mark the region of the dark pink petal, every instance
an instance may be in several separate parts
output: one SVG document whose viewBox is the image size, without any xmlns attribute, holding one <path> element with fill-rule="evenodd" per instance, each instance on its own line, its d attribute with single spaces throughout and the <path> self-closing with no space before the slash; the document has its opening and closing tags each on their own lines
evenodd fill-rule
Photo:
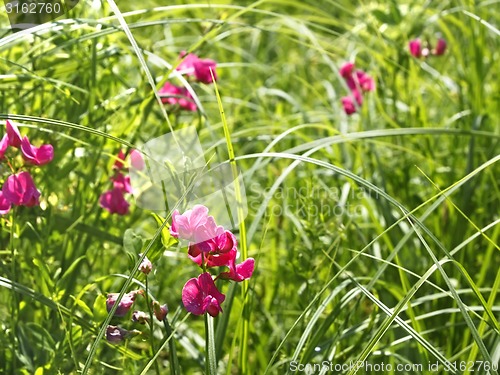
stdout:
<svg viewBox="0 0 500 375">
<path fill-rule="evenodd" d="M 25 171 L 18 174 L 9 176 L 2 187 L 3 197 L 9 202 L 14 205 L 34 206 L 39 204 L 40 193 L 36 187 L 30 173 Z"/>
<path fill-rule="evenodd" d="M 348 62 L 343 65 L 342 66 L 339 71 L 341 76 L 346 79 L 347 79 L 352 76 L 354 70 L 355 64 L 352 62 Z"/>
<path fill-rule="evenodd" d="M 364 71 L 358 70 L 360 71 L 356 71 L 356 76 L 360 89 L 365 92 L 370 91 L 374 91 L 375 87 L 375 83 L 372 77 L 371 77 L 366 73 Z"/>
<path fill-rule="evenodd" d="M 215 298 L 220 304 L 225 300 L 225 295 L 220 292 L 215 285 L 211 275 L 207 271 L 198 277 L 198 283 L 202 292 L 203 292 L 204 296 L 211 296 Z"/>
<path fill-rule="evenodd" d="M 0 215 L 2 215 L 6 214 L 10 211 L 11 207 L 11 203 L 5 198 L 2 191 L 0 189 Z"/>
<path fill-rule="evenodd" d="M 180 71 L 184 74 L 189 75 L 194 75 L 195 73 L 195 69 L 194 67 L 196 63 L 200 60 L 198 56 L 194 54 L 187 54 L 186 51 L 181 51 L 179 57 L 183 59 L 176 69 L 176 70 Z"/>
<path fill-rule="evenodd" d="M 119 171 L 116 175 L 111 178 L 111 180 L 113 183 L 114 188 L 116 188 L 120 190 L 125 193 L 131 193 L 133 192 L 130 180 L 130 176 L 125 176 L 120 172 Z"/>
<path fill-rule="evenodd" d="M 198 280 L 195 278 L 191 278 L 193 279 L 188 280 L 184 286 L 182 292 L 182 300 L 183 304 L 187 311 L 195 315 L 201 315 L 204 313 L 203 306 L 203 296 L 198 284 Z"/>
<path fill-rule="evenodd" d="M 99 202 L 101 207 L 107 210 L 112 214 L 117 213 L 115 214 L 123 215 L 127 214 L 129 210 L 129 203 L 125 199 L 123 195 L 124 194 L 122 190 L 117 188 L 113 188 L 113 189 L 104 193 L 100 196 Z"/>
<path fill-rule="evenodd" d="M 124 162 L 125 158 L 125 154 L 123 150 L 121 148 L 114 163 L 113 168 L 114 169 L 122 169 L 123 167 Z"/>
<path fill-rule="evenodd" d="M 341 100 L 344 110 L 347 115 L 350 115 L 356 112 L 356 106 L 355 106 L 353 98 L 350 96 L 345 96 L 347 97 L 342 97 Z"/>
<path fill-rule="evenodd" d="M 441 38 L 439 38 L 437 42 L 436 46 L 433 52 L 433 54 L 439 56 L 439 55 L 443 55 L 445 53 L 447 46 L 447 44 L 445 40 Z"/>
<path fill-rule="evenodd" d="M 223 279 L 230 279 L 235 281 L 240 282 L 251 277 L 253 273 L 254 269 L 255 262 L 253 258 L 248 258 L 243 262 L 237 265 L 233 261 L 231 265 L 229 266 L 230 270 L 229 272 L 220 273 L 219 277 Z"/>
<path fill-rule="evenodd" d="M 186 88 L 176 86 L 168 82 L 166 82 L 164 86 L 158 91 L 163 104 L 178 105 L 182 109 L 190 111 L 196 111 L 197 108 L 192 96 Z"/>
<path fill-rule="evenodd" d="M 422 55 L 422 44 L 420 39 L 414 39 L 409 42 L 409 50 L 411 54 L 412 55 L 417 58 L 420 58 Z"/>
<path fill-rule="evenodd" d="M 35 165 L 43 165 L 48 163 L 53 160 L 54 155 L 53 146 L 49 144 L 38 147 L 32 146 L 27 136 L 25 136 L 21 142 L 21 150 L 24 158 L 30 162 Z"/>
<path fill-rule="evenodd" d="M 17 148 L 21 145 L 21 141 L 22 139 L 19 131 L 16 125 L 12 124 L 8 119 L 6 122 L 6 129 L 8 137 L 9 143 L 9 145 Z"/>
<path fill-rule="evenodd" d="M 134 291 L 129 293 L 124 294 L 118 305 L 117 309 L 115 311 L 114 316 L 121 317 L 125 316 L 128 312 L 134 303 L 137 292 Z M 111 293 L 107 295 L 106 305 L 107 311 L 110 312 L 117 300 L 119 293 Z"/>
<path fill-rule="evenodd" d="M 0 160 L 3 159 L 4 159 L 6 151 L 9 145 L 9 138 L 7 134 L 5 134 L 1 140 L 0 143 Z"/>
<path fill-rule="evenodd" d="M 204 298 L 202 309 L 207 312 L 213 317 L 216 317 L 222 310 L 220 304 L 217 299 L 211 296 L 208 296 Z"/>
<path fill-rule="evenodd" d="M 200 82 L 208 84 L 213 82 L 212 77 L 212 73 L 215 81 L 217 80 L 216 67 L 216 61 L 208 59 L 204 59 L 198 61 L 194 63 L 194 71 L 196 79 Z"/>
<path fill-rule="evenodd" d="M 237 247 L 237 242 L 236 238 L 233 233 L 229 231 L 225 231 L 225 232 L 217 236 L 214 241 L 215 241 L 217 247 L 221 253 L 225 253 Z"/>
<path fill-rule="evenodd" d="M 135 150 L 132 150 L 130 154 L 131 164 L 134 169 L 139 170 L 143 170 L 145 166 L 145 163 L 142 154 L 138 151 L 134 149 Z"/>
</svg>

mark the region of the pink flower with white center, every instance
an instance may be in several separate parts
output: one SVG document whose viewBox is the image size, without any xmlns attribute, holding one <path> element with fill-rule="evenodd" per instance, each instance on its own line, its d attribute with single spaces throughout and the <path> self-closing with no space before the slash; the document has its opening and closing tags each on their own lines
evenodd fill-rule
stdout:
<svg viewBox="0 0 500 375">
<path fill-rule="evenodd" d="M 108 211 L 112 214 L 116 213 L 120 215 L 126 215 L 129 211 L 129 203 L 125 199 L 123 195 L 124 194 L 122 190 L 118 188 L 112 188 L 114 189 L 104 192 L 100 197 L 99 202 L 100 206 Z"/>
<path fill-rule="evenodd" d="M 4 197 L 3 193 L 4 192 L 0 190 L 0 215 L 2 215 L 6 214 L 10 211 L 11 207 L 11 203 Z"/>
<path fill-rule="evenodd" d="M 240 282 L 251 277 L 253 273 L 254 269 L 255 262 L 253 258 L 248 258 L 241 263 L 236 265 L 235 261 L 236 255 L 231 262 L 229 266 L 229 272 L 224 272 L 219 275 L 219 278 L 226 279 L 230 279 L 237 282 Z"/>
<path fill-rule="evenodd" d="M 197 107 L 192 96 L 186 88 L 177 86 L 167 82 L 165 84 L 158 92 L 161 98 L 162 103 L 166 104 L 175 105 L 179 105 L 180 108 L 189 111 L 196 111 Z"/>
<path fill-rule="evenodd" d="M 209 231 L 213 230 L 213 224 L 214 226 L 213 217 L 208 217 L 208 207 L 201 205 L 195 205 L 193 209 L 187 210 L 182 216 L 177 209 L 172 213 L 172 224 L 170 228 L 170 232 L 173 237 L 194 242 L 200 242 L 209 239 L 211 234 Z"/>
<path fill-rule="evenodd" d="M 145 166 L 145 162 L 143 157 L 141 153 L 138 151 L 134 149 L 133 149 L 130 154 L 131 164 L 132 167 L 137 170 L 143 170 Z"/>
<path fill-rule="evenodd" d="M 118 306 L 114 314 L 114 316 L 118 317 L 122 317 L 126 315 L 132 306 L 135 300 L 136 296 L 139 292 L 133 290 L 132 292 L 124 294 L 122 298 L 118 304 Z M 119 293 L 109 293 L 107 296 L 106 305 L 107 311 L 110 312 L 117 300 Z"/>
<path fill-rule="evenodd" d="M 417 38 L 410 41 L 408 45 L 409 49 L 411 55 L 417 58 L 423 57 L 422 56 L 422 44 L 421 40 Z"/>
<path fill-rule="evenodd" d="M 39 204 L 40 191 L 36 187 L 32 178 L 29 172 L 25 171 L 9 176 L 2 187 L 3 198 L 7 201 L 14 205 L 34 206 Z"/>
<path fill-rule="evenodd" d="M 113 188 L 118 189 L 124 193 L 131 193 L 133 192 L 130 180 L 130 176 L 124 176 L 121 172 L 117 172 L 115 176 L 111 177 L 111 181 L 113 182 Z"/>
<path fill-rule="evenodd" d="M 138 270 L 143 273 L 147 275 L 151 272 L 153 267 L 151 261 L 146 257 L 144 257 L 144 258 L 140 265 L 139 266 Z M 142 252 L 139 256 L 140 257 L 142 256 Z"/>
<path fill-rule="evenodd" d="M 9 145 L 9 138 L 7 134 L 5 134 L 1 140 L 0 143 L 0 160 L 5 158 L 5 154 Z"/>
<path fill-rule="evenodd" d="M 433 54 L 437 56 L 443 55 L 445 52 L 447 47 L 447 43 L 446 42 L 443 38 L 439 38 L 436 45 L 435 49 L 433 50 Z"/>
<path fill-rule="evenodd" d="M 212 73 L 214 79 L 217 80 L 216 67 L 216 61 L 209 59 L 200 59 L 197 55 L 193 54 L 186 54 L 183 50 L 179 56 L 184 59 L 179 65 L 176 70 L 181 71 L 181 73 L 185 73 L 187 75 L 194 75 L 196 79 L 200 82 L 208 84 L 213 82 L 212 77 Z"/>
<path fill-rule="evenodd" d="M 35 165 L 43 165 L 49 163 L 54 158 L 54 153 L 53 146 L 49 144 L 38 147 L 32 146 L 27 136 L 25 136 L 22 140 L 20 145 L 23 156 L 26 160 Z"/>
<path fill-rule="evenodd" d="M 207 272 L 202 274 L 197 278 L 193 278 L 187 281 L 182 291 L 182 301 L 187 311 L 195 315 L 200 315 L 207 313 L 214 317 L 218 315 L 222 310 L 221 305 L 225 299 L 225 295 L 220 292 L 215 285 L 210 273 Z"/>
<path fill-rule="evenodd" d="M 21 144 L 21 142 L 22 138 L 18 129 L 16 125 L 12 124 L 8 119 L 6 122 L 6 129 L 9 142 L 10 146 L 18 148 Z"/>
</svg>

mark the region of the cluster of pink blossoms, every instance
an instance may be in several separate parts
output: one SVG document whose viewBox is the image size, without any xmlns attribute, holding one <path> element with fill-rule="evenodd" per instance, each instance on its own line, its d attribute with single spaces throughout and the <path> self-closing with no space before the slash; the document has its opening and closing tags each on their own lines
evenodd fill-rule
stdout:
<svg viewBox="0 0 500 375">
<path fill-rule="evenodd" d="M 375 83 L 372 77 L 365 72 L 364 71 L 355 69 L 355 64 L 352 62 L 347 62 L 340 69 L 340 74 L 344 79 L 352 94 L 341 99 L 344 110 L 346 114 L 350 115 L 356 112 L 358 107 L 362 106 L 363 98 L 362 94 L 370 91 L 374 91 L 375 87 Z"/>
<path fill-rule="evenodd" d="M 240 282 L 251 277 L 254 270 L 254 258 L 249 258 L 237 265 L 236 260 L 238 254 L 236 237 L 231 232 L 216 224 L 214 218 L 208 215 L 208 208 L 202 205 L 196 205 L 181 215 L 176 209 L 172 216 L 172 224 L 169 230 L 172 236 L 189 242 L 188 257 L 201 267 L 204 272 L 196 278 L 189 279 L 182 289 L 182 301 L 187 311 L 195 315 L 200 315 L 207 313 L 214 317 L 222 311 L 221 305 L 225 299 L 225 295 L 218 290 L 210 273 L 205 270 L 209 268 L 223 266 L 228 267 L 229 271 L 220 273 L 216 278 L 227 279 Z"/>
<path fill-rule="evenodd" d="M 182 51 L 179 57 L 183 59 L 176 69 L 176 70 L 189 77 L 194 77 L 196 81 L 207 84 L 212 83 L 212 73 L 215 80 L 217 80 L 216 70 L 215 72 L 216 64 L 215 60 L 205 59 L 200 59 L 196 54 L 188 54 L 184 51 Z M 167 81 L 164 86 L 159 91 L 163 103 L 168 105 L 177 106 L 181 109 L 189 111 L 196 111 L 197 108 L 192 96 L 187 89 L 187 88 L 174 85 Z"/>
<path fill-rule="evenodd" d="M 136 301 L 137 295 L 145 297 L 145 292 L 142 290 L 136 290 L 124 294 L 119 302 L 118 299 L 119 293 L 110 293 L 107 295 L 106 306 L 108 313 L 112 310 L 113 306 L 118 303 L 117 307 L 113 316 L 115 318 L 122 318 L 127 315 Z M 106 338 L 108 342 L 115 343 L 119 343 L 125 339 L 142 333 L 137 330 L 130 330 L 114 325 L 108 325 L 106 332 Z M 166 318 L 168 312 L 168 308 L 166 304 L 162 305 L 157 301 L 152 301 L 152 311 L 157 320 L 162 321 Z M 144 325 L 149 321 L 149 316 L 146 312 L 138 310 L 134 310 L 131 316 L 132 322 Z M 153 267 L 151 262 L 146 256 L 138 268 L 143 274 L 148 275 L 151 271 Z"/>
<path fill-rule="evenodd" d="M 126 171 L 124 164 L 126 156 L 122 149 L 121 149 L 113 166 L 114 175 L 110 178 L 113 184 L 113 188 L 101 194 L 99 201 L 101 207 L 113 214 L 126 215 L 129 211 L 129 203 L 125 198 L 125 194 L 132 194 L 132 187 L 130 183 L 130 177 L 122 172 Z M 130 154 L 130 162 L 133 167 L 138 170 L 142 170 L 144 167 L 144 160 L 140 152 L 134 149 Z"/>
<path fill-rule="evenodd" d="M 440 56 L 444 54 L 447 48 L 447 44 L 445 40 L 441 38 L 437 40 L 435 48 L 434 48 L 428 43 L 424 46 L 420 38 L 417 38 L 410 41 L 408 45 L 409 51 L 411 55 L 417 58 L 425 58 L 432 54 L 432 55 L 436 56 Z"/>
<path fill-rule="evenodd" d="M 0 214 L 7 214 L 13 205 L 18 206 L 25 206 L 29 207 L 39 205 L 40 192 L 36 187 L 31 175 L 28 171 L 23 171 L 8 176 L 0 192 Z M 6 122 L 6 133 L 0 141 L 0 160 L 7 159 L 6 153 L 7 153 L 9 146 L 15 148 L 20 149 L 24 160 L 29 164 L 39 166 L 49 163 L 53 159 L 54 155 L 53 146 L 49 144 L 36 147 L 31 144 L 27 136 L 22 137 L 17 127 L 8 120 Z"/>
</svg>

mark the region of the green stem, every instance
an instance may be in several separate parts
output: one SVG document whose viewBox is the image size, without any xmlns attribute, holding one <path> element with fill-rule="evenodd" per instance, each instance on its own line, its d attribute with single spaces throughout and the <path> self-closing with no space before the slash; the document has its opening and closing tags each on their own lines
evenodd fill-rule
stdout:
<svg viewBox="0 0 500 375">
<path fill-rule="evenodd" d="M 209 315 L 210 314 L 205 314 L 205 323 L 206 345 L 206 362 L 205 360 L 206 374 L 209 375 L 217 375 L 217 365 L 215 349 L 214 326 L 214 318 Z"/>
<path fill-rule="evenodd" d="M 149 319 L 148 323 L 150 330 L 150 336 L 151 352 L 151 356 L 153 356 L 155 352 L 154 333 L 153 335 L 154 329 L 154 325 L 152 305 L 150 300 L 149 297 L 149 292 L 148 279 L 146 275 L 145 285 L 146 287 L 146 291 L 145 296 L 147 307 L 148 305 Z M 155 368 L 157 375 L 160 375 L 160 370 L 158 362 L 159 361 L 155 361 Z"/>
<path fill-rule="evenodd" d="M 13 290 L 12 296 L 11 309 L 11 339 L 12 361 L 12 373 L 15 373 L 17 364 L 16 357 L 16 330 L 18 318 L 18 301 L 17 296 L 15 291 Z M 10 240 L 11 256 L 11 281 L 16 283 L 17 279 L 16 274 L 17 273 L 16 268 L 17 269 L 16 255 L 14 243 L 15 221 L 15 208 L 12 209 L 11 220 Z"/>
<path fill-rule="evenodd" d="M 179 366 L 178 359 L 176 353 L 175 342 L 172 337 L 169 341 L 169 348 L 170 354 L 169 352 L 170 359 L 171 375 L 176 375 L 180 372 L 178 372 Z M 172 336 L 173 331 L 167 319 L 165 318 L 163 321 L 165 328 L 166 332 L 166 336 L 168 337 Z"/>
</svg>

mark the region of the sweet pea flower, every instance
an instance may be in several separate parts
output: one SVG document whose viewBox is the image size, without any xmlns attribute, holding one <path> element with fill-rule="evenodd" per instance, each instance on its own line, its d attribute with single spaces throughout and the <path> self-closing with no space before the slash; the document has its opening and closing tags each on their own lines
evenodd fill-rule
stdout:
<svg viewBox="0 0 500 375">
<path fill-rule="evenodd" d="M 422 56 L 422 43 L 420 39 L 418 38 L 410 41 L 408 45 L 411 56 L 412 55 L 417 58 L 423 57 Z"/>
<path fill-rule="evenodd" d="M 445 52 L 447 47 L 447 43 L 446 42 L 443 38 L 439 38 L 436 45 L 435 49 L 433 50 L 433 54 L 437 56 L 443 55 Z"/>
<path fill-rule="evenodd" d="M 168 313 L 168 308 L 167 304 L 161 305 L 160 304 L 158 301 L 153 301 L 152 305 L 153 307 L 153 311 L 155 316 L 159 321 L 163 321 L 166 317 Z"/>
<path fill-rule="evenodd" d="M 5 154 L 9 145 L 9 138 L 7 134 L 5 134 L 1 140 L 0 143 L 0 160 L 5 158 Z"/>
<path fill-rule="evenodd" d="M 11 207 L 11 203 L 4 197 L 3 193 L 4 192 L 0 190 L 0 215 L 2 215 L 6 214 L 10 211 Z"/>
<path fill-rule="evenodd" d="M 175 105 L 179 105 L 180 108 L 189 111 L 196 111 L 197 108 L 192 96 L 186 88 L 177 86 L 167 82 L 165 84 L 158 92 L 161 98 L 162 103 L 166 104 Z"/>
<path fill-rule="evenodd" d="M 139 266 L 138 270 L 143 273 L 147 275 L 151 272 L 153 266 L 152 265 L 151 261 L 146 257 L 144 257 L 144 258 L 140 265 Z M 142 252 L 139 256 L 140 257 L 142 256 Z"/>
<path fill-rule="evenodd" d="M 207 272 L 202 274 L 197 278 L 193 278 L 187 281 L 182 290 L 182 301 L 187 311 L 195 315 L 200 315 L 207 313 L 214 317 L 216 317 L 222 311 L 221 304 L 225 299 L 225 295 L 220 292 L 216 287 L 210 273 Z"/>
<path fill-rule="evenodd" d="M 219 275 L 220 278 L 225 279 L 230 279 L 237 282 L 240 282 L 251 277 L 253 273 L 254 269 L 255 262 L 253 258 L 248 258 L 240 264 L 235 264 L 235 256 L 229 266 L 229 272 L 224 272 Z"/>
<path fill-rule="evenodd" d="M 118 188 L 113 188 L 113 189 L 105 192 L 100 196 L 99 203 L 101 207 L 105 209 L 112 214 L 116 213 L 120 215 L 126 215 L 129 211 L 129 203 L 125 199 L 123 195 L 124 194 L 122 190 Z"/>
<path fill-rule="evenodd" d="M 135 301 L 136 295 L 141 292 L 136 291 L 132 291 L 132 292 L 124 294 L 118 305 L 118 306 L 114 314 L 114 316 L 118 317 L 122 317 L 126 315 Z M 106 305 L 107 311 L 110 312 L 117 300 L 119 293 L 109 293 L 107 296 Z"/>
<path fill-rule="evenodd" d="M 125 154 L 123 150 L 121 148 L 120 150 L 115 161 L 113 165 L 113 169 L 117 169 L 118 170 L 122 169 L 124 164 L 125 158 Z"/>
<path fill-rule="evenodd" d="M 145 166 L 145 162 L 141 153 L 135 149 L 133 149 L 130 154 L 130 158 L 132 167 L 137 170 L 143 170 Z"/>
<path fill-rule="evenodd" d="M 352 76 L 355 66 L 356 65 L 352 62 L 348 62 L 344 64 L 343 64 L 340 69 L 339 72 L 342 77 L 346 79 L 347 79 Z"/>
<path fill-rule="evenodd" d="M 188 75 L 194 75 L 196 79 L 200 82 L 208 84 L 213 82 L 212 77 L 212 73 L 214 79 L 217 80 L 216 67 L 216 61 L 209 59 L 200 59 L 197 55 L 193 54 L 187 54 L 183 50 L 179 56 L 184 59 L 179 65 L 176 70 L 180 71 Z"/>
<path fill-rule="evenodd" d="M 126 176 L 124 175 L 120 172 L 118 172 L 115 176 L 111 177 L 111 181 L 113 182 L 113 188 L 118 189 L 124 193 L 131 193 L 133 192 L 130 180 L 130 176 Z"/>
<path fill-rule="evenodd" d="M 149 319 L 148 320 L 148 316 L 145 312 L 141 311 L 134 311 L 132 314 L 132 321 L 141 324 L 145 324 Z"/>
<path fill-rule="evenodd" d="M 177 209 L 172 213 L 172 224 L 170 228 L 170 232 L 173 237 L 192 241 L 201 240 L 201 241 L 209 239 L 210 237 L 203 238 L 205 234 L 208 236 L 207 232 L 213 229 L 213 217 L 208 216 L 208 207 L 201 205 L 196 205 L 191 209 L 186 211 L 182 216 Z"/>
<path fill-rule="evenodd" d="M 360 93 L 356 90 L 352 90 L 352 95 L 341 98 L 341 100 L 344 110 L 348 116 L 356 112 L 358 107 L 361 106 L 362 102 L 362 97 Z M 356 107 L 355 101 L 357 103 Z"/>
<path fill-rule="evenodd" d="M 129 331 L 118 326 L 115 326 L 109 325 L 106 330 L 106 340 L 111 343 L 115 344 L 119 343 L 128 338 L 136 335 L 141 334 L 141 332 L 136 330 Z"/>
<path fill-rule="evenodd" d="M 9 145 L 13 147 L 19 148 L 21 144 L 22 138 L 18 129 L 16 125 L 12 124 L 8 119 L 6 122 L 6 129 L 9 142 Z"/>
<path fill-rule="evenodd" d="M 215 236 L 211 239 L 198 244 L 192 244 L 189 246 L 188 257 L 200 266 L 204 263 L 206 267 L 229 266 L 236 256 L 237 241 L 235 237 L 231 232 L 226 230 L 222 233 Z"/>
<path fill-rule="evenodd" d="M 54 158 L 54 153 L 53 146 L 49 144 L 38 147 L 32 146 L 27 136 L 25 136 L 22 140 L 20 145 L 23 157 L 31 163 L 35 165 L 43 165 L 49 163 Z"/>
<path fill-rule="evenodd" d="M 8 202 L 14 205 L 22 205 L 30 207 L 32 206 L 39 205 L 40 191 L 36 187 L 32 178 L 29 172 L 25 171 L 9 176 L 2 187 L 3 198 Z"/>
</svg>

